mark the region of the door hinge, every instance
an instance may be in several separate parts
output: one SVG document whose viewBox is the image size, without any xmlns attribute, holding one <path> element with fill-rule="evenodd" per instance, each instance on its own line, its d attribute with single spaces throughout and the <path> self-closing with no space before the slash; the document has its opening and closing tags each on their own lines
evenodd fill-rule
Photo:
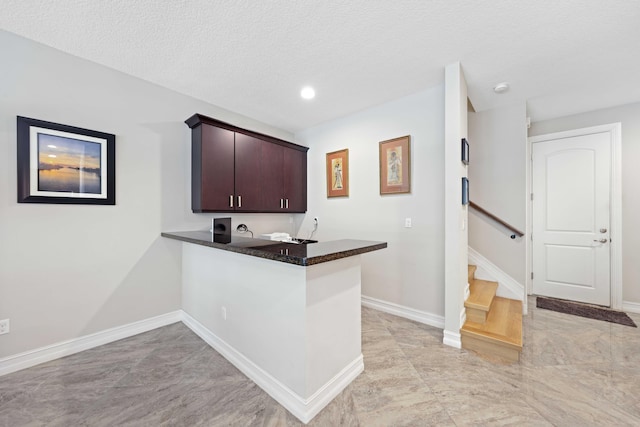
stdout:
<svg viewBox="0 0 640 427">
<path fill-rule="evenodd" d="M 534 195 L 532 192 L 530 195 L 530 200 L 533 201 L 534 199 Z"/>
<path fill-rule="evenodd" d="M 534 273 L 532 271 L 531 273 L 531 279 L 535 278 L 534 277 Z"/>
<path fill-rule="evenodd" d="M 533 233 L 532 232 L 530 237 L 532 242 L 533 238 Z"/>
</svg>

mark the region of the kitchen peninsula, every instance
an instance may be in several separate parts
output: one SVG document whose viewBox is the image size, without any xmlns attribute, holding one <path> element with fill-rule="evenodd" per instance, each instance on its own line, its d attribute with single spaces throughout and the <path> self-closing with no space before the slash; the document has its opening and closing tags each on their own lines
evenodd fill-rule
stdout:
<svg viewBox="0 0 640 427">
<path fill-rule="evenodd" d="M 364 370 L 361 348 L 361 254 L 386 248 L 387 243 L 357 240 L 342 240 L 305 244 L 286 243 L 234 236 L 227 244 L 208 231 L 162 232 L 164 237 L 182 241 L 182 304 L 185 324 L 299 419 L 307 423 L 355 378 Z"/>
</svg>

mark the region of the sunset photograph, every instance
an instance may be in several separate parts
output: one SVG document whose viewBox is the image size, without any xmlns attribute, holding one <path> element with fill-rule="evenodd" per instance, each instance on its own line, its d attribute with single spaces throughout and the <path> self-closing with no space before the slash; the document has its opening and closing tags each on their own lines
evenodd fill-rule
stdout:
<svg viewBox="0 0 640 427">
<path fill-rule="evenodd" d="M 97 194 L 101 194 L 101 144 L 65 137 L 42 133 L 38 133 L 38 190 L 42 191 Z"/>
</svg>

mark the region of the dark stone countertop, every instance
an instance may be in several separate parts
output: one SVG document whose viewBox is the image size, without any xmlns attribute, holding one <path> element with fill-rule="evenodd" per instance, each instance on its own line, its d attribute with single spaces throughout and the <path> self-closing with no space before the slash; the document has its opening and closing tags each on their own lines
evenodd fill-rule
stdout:
<svg viewBox="0 0 640 427">
<path fill-rule="evenodd" d="M 307 266 L 322 263 L 386 248 L 388 243 L 372 241 L 347 239 L 323 242 L 302 244 L 288 243 L 236 236 L 232 236 L 230 241 L 224 241 L 224 238 L 217 236 L 212 237 L 212 233 L 208 231 L 181 231 L 179 232 L 162 232 L 161 236 L 173 239 L 214 248 L 248 255 L 302 266 Z"/>
</svg>

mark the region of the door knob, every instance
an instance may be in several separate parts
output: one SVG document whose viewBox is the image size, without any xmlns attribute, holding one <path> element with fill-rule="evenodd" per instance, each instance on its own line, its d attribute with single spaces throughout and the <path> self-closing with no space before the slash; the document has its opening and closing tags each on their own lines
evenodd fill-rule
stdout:
<svg viewBox="0 0 640 427">
<path fill-rule="evenodd" d="M 598 231 L 600 231 L 600 233 L 606 233 L 607 231 L 607 229 L 606 228 L 602 228 Z"/>
<path fill-rule="evenodd" d="M 609 242 L 608 241 L 608 239 L 606 238 L 602 238 L 598 240 L 594 240 L 594 242 L 605 243 Z"/>
</svg>

